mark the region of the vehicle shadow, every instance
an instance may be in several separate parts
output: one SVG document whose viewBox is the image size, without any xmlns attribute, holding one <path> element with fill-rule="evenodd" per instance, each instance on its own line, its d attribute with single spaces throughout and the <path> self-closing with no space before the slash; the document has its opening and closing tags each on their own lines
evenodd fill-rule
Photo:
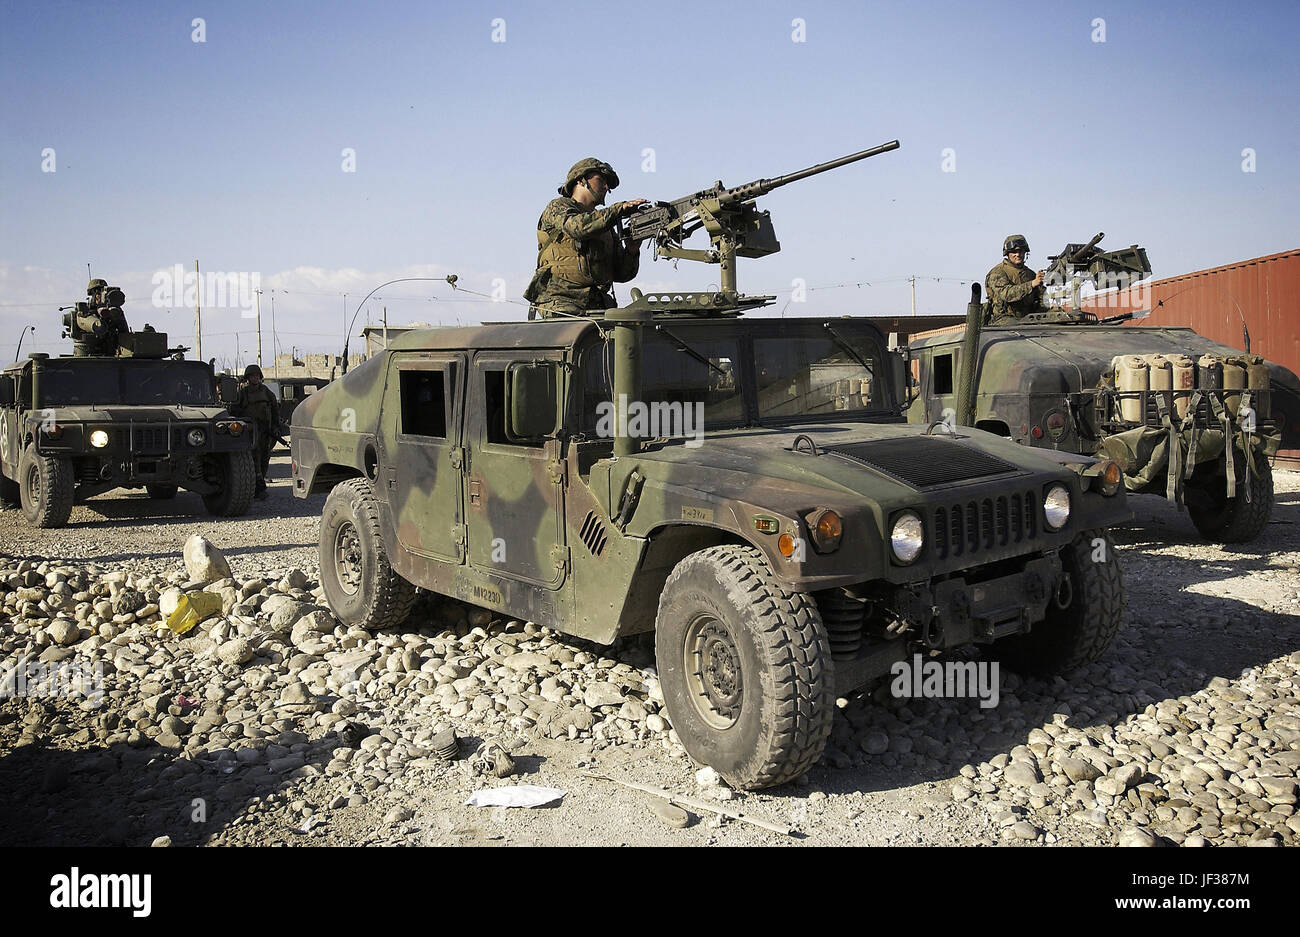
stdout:
<svg viewBox="0 0 1300 937">
<path fill-rule="evenodd" d="M 203 755 L 191 759 L 148 740 L 140 748 L 121 743 L 69 749 L 49 739 L 0 752 L 0 780 L 7 804 L 0 814 L 0 846 L 148 846 L 159 836 L 169 836 L 174 845 L 201 845 L 211 842 L 254 805 L 272 795 L 280 795 L 291 785 L 291 772 L 272 772 L 264 761 L 246 766 L 230 755 L 222 758 Z M 302 732 L 285 731 L 269 741 L 282 747 L 305 746 L 303 764 L 321 768 L 338 742 L 329 738 L 310 742 Z M 293 829 L 259 830 L 258 844 L 271 844 L 277 840 L 307 842 L 306 835 Z M 0 712 L 13 718 L 19 706 L 53 706 L 42 701 L 7 700 L 0 704 Z"/>
<path fill-rule="evenodd" d="M 1300 605 L 1295 612 L 1271 611 L 1222 595 L 1179 590 L 1176 603 L 1163 590 L 1178 590 L 1177 583 L 1205 583 L 1207 570 L 1197 561 L 1170 559 L 1167 569 L 1130 585 L 1124 623 L 1112 646 L 1097 663 L 1047 679 L 1020 676 L 999 661 L 1000 695 L 996 707 L 981 708 L 979 699 L 935 699 L 893 698 L 888 678 L 871 693 L 858 694 L 838 716 L 826 757 L 809 775 L 814 788 L 836 793 L 878 791 L 953 778 L 965 764 L 977 765 L 1028 741 L 1028 732 L 1064 714 L 1069 727 L 1106 731 L 1153 704 L 1203 691 L 1216 676 L 1235 680 L 1246 670 L 1300 650 Z M 858 743 L 869 731 L 889 740 L 890 752 L 865 756 Z M 981 648 L 980 662 L 998 661 L 997 648 Z M 770 793 L 803 796 L 795 787 L 789 786 Z M 1144 657 L 1158 663 L 1154 667 L 1143 664 Z M 1237 577 L 1247 572 L 1234 563 Z"/>
</svg>

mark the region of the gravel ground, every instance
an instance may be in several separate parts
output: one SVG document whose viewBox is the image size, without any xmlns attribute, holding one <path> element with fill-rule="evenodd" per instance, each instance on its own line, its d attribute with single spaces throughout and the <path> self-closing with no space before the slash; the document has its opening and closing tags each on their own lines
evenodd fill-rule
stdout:
<svg viewBox="0 0 1300 937">
<path fill-rule="evenodd" d="M 761 793 L 733 792 L 686 757 L 661 710 L 651 646 L 642 638 L 602 648 L 447 600 L 423 597 L 405 633 L 370 635 L 337 625 L 316 593 L 316 532 L 321 499 L 298 501 L 287 491 L 287 457 L 274 459 L 272 495 L 238 520 L 213 520 L 191 494 L 163 503 L 103 496 L 75 509 L 68 528 L 31 531 L 15 510 L 0 514 L 0 670 L 12 673 L 22 655 L 47 666 L 101 665 L 106 693 L 97 708 L 70 695 L 0 699 L 0 784 L 17 793 L 0 819 L 0 843 L 147 845 L 162 836 L 177 844 L 936 844 L 1292 845 L 1300 841 L 1300 817 L 1295 816 L 1300 740 L 1300 474 L 1278 472 L 1274 519 L 1258 542 L 1229 549 L 1202 544 L 1186 517 L 1155 498 L 1135 498 L 1136 523 L 1113 534 L 1122 556 L 1128 603 L 1124 627 L 1101 662 L 1054 680 L 1024 680 L 1003 668 L 998 706 L 984 710 L 977 700 L 893 699 L 887 687 L 840 702 L 828 754 L 801 782 Z M 222 550 L 234 575 L 205 586 L 224 609 L 181 638 L 160 631 L 159 606 L 201 588 L 181 560 L 181 545 L 196 533 Z M 535 809 L 464 806 L 472 791 L 531 784 L 566 791 L 560 802 Z M 695 799 L 684 814 L 609 777 Z M 476 753 L 486 742 L 506 777 L 496 777 Z M 457 759 L 443 759 L 447 728 L 459 736 Z"/>
</svg>

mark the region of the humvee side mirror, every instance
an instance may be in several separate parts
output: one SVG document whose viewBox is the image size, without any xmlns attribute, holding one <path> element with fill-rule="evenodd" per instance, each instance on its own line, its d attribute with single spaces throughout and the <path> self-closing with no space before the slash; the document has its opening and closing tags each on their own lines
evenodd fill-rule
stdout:
<svg viewBox="0 0 1300 937">
<path fill-rule="evenodd" d="M 529 442 L 553 434 L 557 428 L 558 368 L 555 362 L 540 361 L 527 364 L 512 364 L 507 371 L 507 393 L 506 408 L 508 416 L 507 435 L 511 442 Z"/>
</svg>

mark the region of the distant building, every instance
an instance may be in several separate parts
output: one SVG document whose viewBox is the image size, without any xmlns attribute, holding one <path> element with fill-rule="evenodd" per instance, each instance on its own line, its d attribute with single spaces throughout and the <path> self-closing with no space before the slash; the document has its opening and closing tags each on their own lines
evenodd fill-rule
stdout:
<svg viewBox="0 0 1300 937">
<path fill-rule="evenodd" d="M 263 368 L 265 378 L 315 378 L 329 381 L 341 376 L 343 372 L 341 355 L 331 354 L 301 354 L 296 357 L 291 354 L 280 354 L 275 356 L 273 363 Z M 352 354 L 347 357 L 349 370 L 362 363 L 366 356 L 362 354 Z"/>
<path fill-rule="evenodd" d="M 366 357 L 376 354 L 386 349 L 388 342 L 409 331 L 432 328 L 431 324 L 424 322 L 416 322 L 401 326 L 367 326 L 363 328 L 361 333 L 365 340 L 365 353 Z"/>
</svg>

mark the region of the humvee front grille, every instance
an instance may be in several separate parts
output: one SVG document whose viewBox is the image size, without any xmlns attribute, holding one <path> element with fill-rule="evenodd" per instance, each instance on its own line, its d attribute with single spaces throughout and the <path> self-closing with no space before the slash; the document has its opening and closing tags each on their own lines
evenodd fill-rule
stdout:
<svg viewBox="0 0 1300 937">
<path fill-rule="evenodd" d="M 604 526 L 596 512 L 592 510 L 586 517 L 580 531 L 580 538 L 587 547 L 591 554 L 598 557 L 602 554 L 607 542 L 607 534 Z"/>
<path fill-rule="evenodd" d="M 133 428 L 132 449 L 138 453 L 157 454 L 166 453 L 169 449 L 168 440 L 169 430 L 168 426 L 138 426 Z"/>
<path fill-rule="evenodd" d="M 919 489 L 975 478 L 1016 471 L 1016 466 L 964 444 L 939 437 L 909 436 L 895 439 L 854 443 L 826 450 L 858 461 Z"/>
<path fill-rule="evenodd" d="M 933 525 L 936 556 L 940 559 L 969 556 L 1001 547 L 1023 543 L 1036 537 L 1039 512 L 1038 495 L 1033 491 L 989 497 L 934 508 Z"/>
</svg>

